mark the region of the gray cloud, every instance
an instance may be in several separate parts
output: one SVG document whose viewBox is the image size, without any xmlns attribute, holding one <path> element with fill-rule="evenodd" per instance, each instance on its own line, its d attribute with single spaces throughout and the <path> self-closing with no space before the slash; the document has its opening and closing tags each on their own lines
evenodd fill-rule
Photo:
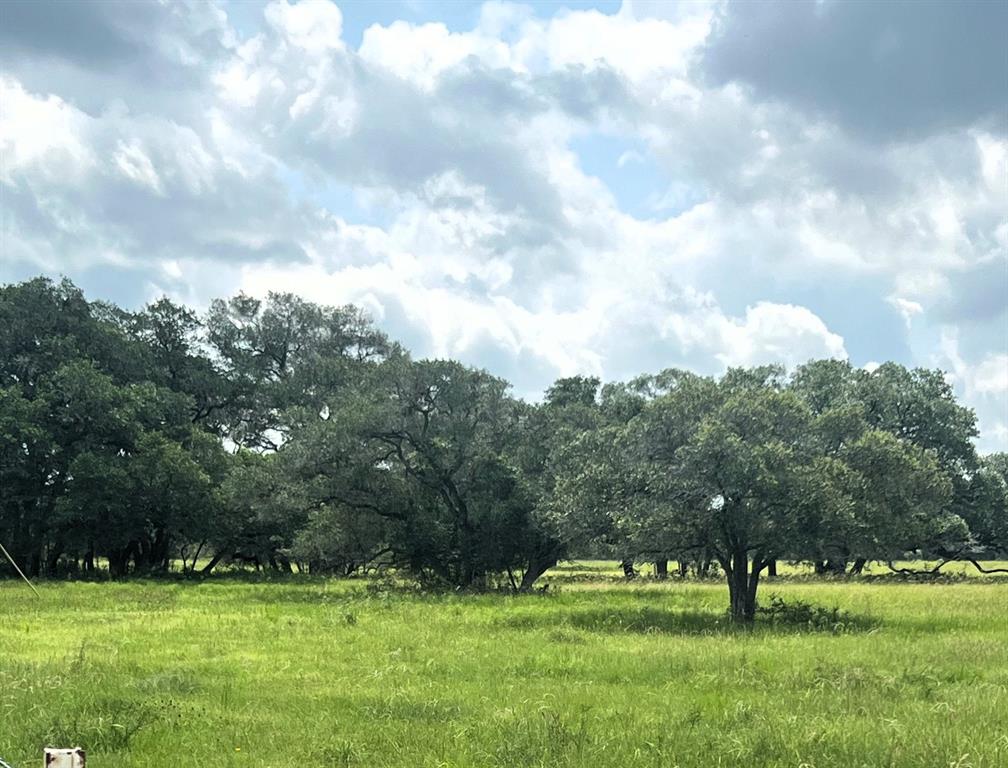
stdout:
<svg viewBox="0 0 1008 768">
<path fill-rule="evenodd" d="M 464 71 L 431 94 L 423 93 L 417 86 L 340 52 L 329 62 L 333 70 L 331 85 L 306 109 L 292 116 L 292 106 L 301 93 L 292 88 L 275 97 L 263 98 L 246 117 L 248 129 L 257 131 L 262 143 L 309 173 L 355 184 L 416 192 L 429 180 L 454 170 L 468 182 L 483 187 L 503 211 L 519 211 L 547 225 L 555 232 L 566 228 L 559 197 L 524 149 L 515 143 L 506 128 L 510 125 L 517 131 L 532 115 L 543 112 L 548 104 L 516 82 L 505 82 L 490 71 Z M 285 83 L 295 83 L 302 75 L 295 62 L 279 73 Z M 338 100 L 347 113 L 342 125 L 334 125 L 334 105 Z M 275 53 L 269 49 L 263 57 L 264 63 Z"/>
<path fill-rule="evenodd" d="M 973 325 L 995 322 L 1001 326 L 1001 340 L 1008 348 L 1008 261 L 1008 255 L 1002 250 L 1000 256 L 996 256 L 990 260 L 973 265 L 956 274 L 950 294 L 939 301 L 936 306 L 937 317 L 946 322 L 967 322 Z"/>
<path fill-rule="evenodd" d="M 888 141 L 907 140 L 958 127 L 980 124 L 1002 132 L 1008 129 L 1006 103 L 1008 88 L 1008 57 L 1005 53 L 1005 31 L 1008 27 L 1008 3 L 986 0 L 898 2 L 848 2 L 841 0 L 806 2 L 731 2 L 703 59 L 703 70 L 715 84 L 736 80 L 750 84 L 762 98 L 782 100 L 836 121 L 872 139 Z"/>
<path fill-rule="evenodd" d="M 69 60 L 83 67 L 100 69 L 124 64 L 140 58 L 149 48 L 138 33 L 143 26 L 154 30 L 160 10 L 155 4 L 130 2 L 68 3 L 51 0 L 12 0 L 0 6 L 0 41 L 7 60 L 15 55 Z"/>
<path fill-rule="evenodd" d="M 288 29 L 279 5 L 258 36 L 241 44 L 212 4 L 146 4 L 67 4 L 65 19 L 47 28 L 51 6 L 20 8 L 14 25 L 0 24 L 0 84 L 12 95 L 1 122 L 0 279 L 18 279 L 38 270 L 68 273 L 94 294 L 135 306 L 162 290 L 196 304 L 236 290 L 292 290 L 328 303 L 360 302 L 418 355 L 452 355 L 510 378 L 522 394 L 534 394 L 556 376 L 582 371 L 614 379 L 678 364 L 713 374 L 727 364 L 849 353 L 856 364 L 877 357 L 928 365 L 947 325 L 959 333 L 961 381 L 1005 344 L 1003 145 L 983 131 L 997 67 L 976 94 L 958 95 L 937 112 L 928 103 L 950 86 L 943 80 L 899 94 L 906 116 L 876 109 L 876 101 L 909 79 L 923 41 L 966 34 L 941 14 L 928 6 L 902 27 L 900 9 L 852 9 L 829 3 L 813 6 L 730 8 L 704 62 L 708 83 L 683 68 L 683 47 L 701 43 L 704 25 L 662 36 L 651 18 L 646 29 L 633 27 L 644 5 L 618 16 L 559 14 L 556 29 L 527 9 L 502 37 L 484 27 L 465 37 L 400 25 L 394 37 L 373 36 L 369 51 L 354 51 L 338 38 L 339 15 L 316 3 Z M 598 135 L 622 141 L 683 202 L 646 217 L 620 208 L 618 182 L 608 187 L 603 160 L 586 157 Z M 879 59 L 834 70 L 843 52 L 826 39 L 828 30 L 861 59 L 882 38 Z M 674 23 L 695 24 L 702 5 L 653 6 Z M 950 63 L 947 45 L 938 56 L 955 83 L 976 58 Z M 643 167 L 612 158 L 613 172 L 628 184 Z M 783 50 L 799 30 L 798 54 Z M 1004 404 L 988 392 L 987 413 Z M 925 61 L 917 70 L 926 80 L 934 68 Z M 867 82 L 878 69 L 885 87 Z"/>
<path fill-rule="evenodd" d="M 225 55 L 227 29 L 224 16 L 214 5 L 194 1 L 163 3 L 134 0 L 102 0 L 98 2 L 47 0 L 9 0 L 0 4 L 0 67 L 32 91 L 60 93 L 66 100 L 95 115 L 112 103 L 125 104 L 135 113 L 170 114 L 190 119 L 202 110 L 197 93 L 205 87 L 216 63 Z"/>
<path fill-rule="evenodd" d="M 636 106 L 622 77 L 603 66 L 589 72 L 576 68 L 535 76 L 488 68 L 472 58 L 444 75 L 430 92 L 342 51 L 334 56 L 332 94 L 346 100 L 352 114 L 344 131 L 330 128 L 332 102 L 320 97 L 309 110 L 293 118 L 289 112 L 299 93 L 289 91 L 281 98 L 261 104 L 250 119 L 275 131 L 278 148 L 286 158 L 299 158 L 307 170 L 353 183 L 416 191 L 426 182 L 449 171 L 459 173 L 464 180 L 485 189 L 499 210 L 518 213 L 532 225 L 519 224 L 507 235 L 527 245 L 541 245 L 558 236 L 575 236 L 562 212 L 562 201 L 546 175 L 543 159 L 516 138 L 529 132 L 529 122 L 553 110 L 579 120 L 596 120 L 605 112 L 623 114 Z M 295 71 L 284 71 L 285 82 L 296 81 Z"/>
</svg>

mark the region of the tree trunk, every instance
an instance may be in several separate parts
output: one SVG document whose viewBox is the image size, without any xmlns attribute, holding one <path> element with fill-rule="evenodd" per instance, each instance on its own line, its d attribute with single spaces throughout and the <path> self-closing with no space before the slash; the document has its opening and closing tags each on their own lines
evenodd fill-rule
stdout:
<svg viewBox="0 0 1008 768">
<path fill-rule="evenodd" d="M 275 558 L 278 565 L 278 569 L 285 573 L 293 573 L 293 570 L 290 559 L 283 553 L 277 553 Z"/>
<path fill-rule="evenodd" d="M 557 558 L 554 556 L 544 556 L 538 558 L 530 559 L 528 566 L 524 572 L 520 583 L 518 587 L 518 592 L 523 593 L 530 592 L 536 580 L 540 577 L 548 570 L 557 564 Z"/>
<path fill-rule="evenodd" d="M 867 558 L 857 558 L 852 565 L 850 571 L 850 575 L 860 575 L 863 571 L 864 567 L 867 562 Z"/>
<path fill-rule="evenodd" d="M 151 544 L 149 538 L 143 536 L 135 546 L 132 544 L 130 545 L 134 551 L 135 573 L 143 570 L 150 571 L 150 562 Z"/>
<path fill-rule="evenodd" d="M 722 558 L 720 562 L 726 574 L 728 582 L 731 618 L 735 622 L 743 624 L 752 624 L 755 618 L 757 589 L 761 572 L 767 563 L 758 556 L 754 556 L 750 572 L 747 551 L 738 549 L 730 558 Z"/>
<path fill-rule="evenodd" d="M 686 560 L 678 560 L 677 562 L 679 577 L 683 579 L 687 578 L 688 572 L 688 568 L 689 562 Z"/>
<path fill-rule="evenodd" d="M 133 544 L 112 551 L 108 553 L 109 572 L 112 577 L 124 577 L 128 572 L 130 559 L 133 554 Z"/>
<path fill-rule="evenodd" d="M 709 576 L 711 563 L 711 559 L 705 556 L 702 558 L 697 560 L 695 564 L 695 569 L 697 577 L 701 579 L 705 579 Z"/>
<path fill-rule="evenodd" d="M 141 563 L 141 552 L 140 545 L 135 541 L 128 543 L 126 548 L 123 562 L 122 575 L 128 575 L 129 571 L 130 561 L 132 560 L 134 564 L 134 572 L 138 569 Z"/>
<path fill-rule="evenodd" d="M 189 570 L 190 573 L 195 573 L 198 558 L 206 542 L 205 541 L 201 541 L 193 555 L 192 563 Z M 183 561 L 183 572 L 186 573 L 186 568 L 185 561 Z"/>
<path fill-rule="evenodd" d="M 55 575 L 58 567 L 60 557 L 62 553 L 61 546 L 53 545 L 47 556 L 46 563 L 46 570 L 48 574 Z"/>
<path fill-rule="evenodd" d="M 770 560 L 767 564 L 767 576 L 771 577 L 775 577 L 778 575 L 777 570 L 777 560 Z"/>
<path fill-rule="evenodd" d="M 755 619 L 755 615 L 757 604 L 756 600 L 758 585 L 761 573 L 766 564 L 759 556 L 754 556 L 748 582 L 748 586 L 746 595 L 744 620 L 751 623 Z"/>
<path fill-rule="evenodd" d="M 621 561 L 620 565 L 623 571 L 625 577 L 629 580 L 636 578 L 636 572 L 634 567 L 634 563 L 632 559 L 625 559 Z"/>
<path fill-rule="evenodd" d="M 732 620 L 736 622 L 745 622 L 745 601 L 747 593 L 747 576 L 744 568 L 740 568 L 731 563 L 726 563 L 723 567 L 727 574 L 729 589 L 730 611 Z"/>
<path fill-rule="evenodd" d="M 152 543 L 149 564 L 151 569 L 169 570 L 171 549 L 171 537 L 168 531 L 164 529 L 159 529 Z"/>
<path fill-rule="evenodd" d="M 668 577 L 668 559 L 660 559 L 655 561 L 655 574 L 657 579 L 662 580 L 666 580 Z"/>
<path fill-rule="evenodd" d="M 209 575 L 216 565 L 224 558 L 225 554 L 222 552 L 216 552 L 211 559 L 201 570 L 201 574 L 205 575 Z"/>
</svg>

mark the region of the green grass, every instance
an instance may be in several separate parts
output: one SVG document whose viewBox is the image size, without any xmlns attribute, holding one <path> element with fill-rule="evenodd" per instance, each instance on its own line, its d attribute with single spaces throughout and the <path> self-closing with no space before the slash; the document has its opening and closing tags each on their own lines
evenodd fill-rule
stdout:
<svg viewBox="0 0 1008 768">
<path fill-rule="evenodd" d="M 272 583 L 230 578 L 204 582 L 42 583 L 40 600 L 15 581 L 0 583 L 0 756 L 18 768 L 40 766 L 42 746 L 85 746 L 89 768 L 276 766 L 816 766 L 1008 767 L 1008 583 L 987 579 L 940 584 L 780 581 L 762 586 L 762 595 L 840 607 L 859 620 L 839 633 L 761 625 L 749 632 L 735 630 L 725 622 L 726 588 L 720 584 L 638 582 L 630 585 L 608 580 L 609 566 L 582 565 L 553 575 L 554 595 L 427 596 L 369 588 L 367 582 L 298 578 Z"/>
</svg>

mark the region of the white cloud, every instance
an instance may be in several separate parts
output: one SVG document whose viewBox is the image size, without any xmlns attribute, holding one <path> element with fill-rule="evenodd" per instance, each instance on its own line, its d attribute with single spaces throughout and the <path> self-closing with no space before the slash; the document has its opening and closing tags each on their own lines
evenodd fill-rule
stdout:
<svg viewBox="0 0 1008 768">
<path fill-rule="evenodd" d="M 959 334 L 954 328 L 946 327 L 941 334 L 939 362 L 946 366 L 954 382 L 962 387 L 970 395 L 1008 395 L 1008 353 L 991 352 L 975 363 L 968 362 L 961 352 Z"/>
<path fill-rule="evenodd" d="M 631 12 L 608 15 L 595 11 L 562 13 L 545 24 L 525 30 L 525 38 L 519 46 L 525 61 L 532 62 L 544 53 L 550 67 L 580 66 L 591 67 L 605 63 L 638 82 L 659 76 L 684 76 L 692 57 L 711 31 L 712 14 L 709 9 L 697 5 L 697 11 L 674 22 L 651 18 L 638 18 Z"/>
<path fill-rule="evenodd" d="M 304 0 L 291 5 L 285 0 L 274 0 L 265 7 L 264 15 L 268 23 L 280 32 L 289 43 L 310 54 L 315 55 L 342 48 L 342 14 L 337 5 L 325 0 Z"/>
<path fill-rule="evenodd" d="M 436 23 L 413 25 L 403 21 L 397 21 L 388 26 L 374 25 L 365 30 L 359 52 L 364 60 L 387 70 L 402 78 L 416 82 L 427 90 L 432 90 L 439 75 L 471 57 L 475 57 L 491 67 L 511 67 L 511 53 L 507 44 L 478 33 L 461 34 L 451 33 L 444 24 Z"/>
<path fill-rule="evenodd" d="M 989 354 L 974 369 L 972 379 L 972 386 L 975 391 L 984 394 L 993 394 L 1008 395 L 1008 354 Z"/>
<path fill-rule="evenodd" d="M 545 19 L 531 8 L 504 2 L 486 3 L 472 29 L 400 21 L 367 27 L 356 52 L 344 40 L 343 14 L 329 2 L 276 0 L 263 8 L 261 28 L 242 41 L 219 12 L 179 7 L 140 8 L 115 28 L 130 32 L 120 47 L 147 68 L 143 77 L 117 59 L 58 57 L 43 27 L 36 52 L 22 39 L 17 61 L 0 52 L 0 183 L 3 230 L 0 276 L 36 269 L 82 275 L 114 265 L 131 301 L 144 301 L 160 289 L 197 304 L 231 290 L 293 290 L 321 302 L 360 302 L 419 354 L 455 355 L 507 375 L 527 394 L 542 390 L 553 376 L 588 371 L 612 379 L 677 364 L 712 373 L 729 366 L 835 357 L 946 366 L 994 441 L 1005 422 L 1005 349 L 997 331 L 1008 313 L 1006 141 L 996 125 L 962 124 L 882 142 L 850 130 L 823 109 L 812 116 L 735 81 L 711 85 L 699 65 L 725 12 L 720 3 L 627 2 L 618 13 L 557 10 Z M 614 138 L 618 154 L 593 158 L 576 140 L 587 135 Z M 653 182 L 641 205 L 627 199 L 626 186 Z"/>
<path fill-rule="evenodd" d="M 980 429 L 979 448 L 986 451 L 1006 449 L 1005 437 L 1008 437 L 1004 427 L 1008 424 L 1008 351 L 991 350 L 971 360 L 963 353 L 959 332 L 951 327 L 944 327 L 941 332 L 938 353 L 932 361 L 947 370 L 947 377 L 959 395 L 976 410 Z M 1000 348 L 1005 350 L 1005 336 L 1000 336 L 999 343 Z"/>
<path fill-rule="evenodd" d="M 236 51 L 232 59 L 213 75 L 213 81 L 217 88 L 219 97 L 232 104 L 243 107 L 250 107 L 254 105 L 262 92 L 268 85 L 277 88 L 282 87 L 282 83 L 271 77 L 267 71 L 257 68 L 254 63 L 262 51 L 264 40 L 260 35 L 244 42 Z"/>
<path fill-rule="evenodd" d="M 153 166 L 151 160 L 137 143 L 125 143 L 120 141 L 114 154 L 113 159 L 116 165 L 125 176 L 140 185 L 148 188 L 157 194 L 163 196 L 164 192 L 160 178 Z"/>
<path fill-rule="evenodd" d="M 847 359 L 843 338 L 829 330 L 820 318 L 806 308 L 793 305 L 761 302 L 747 309 L 744 319 L 729 321 L 722 332 L 725 344 L 718 357 L 728 365 L 750 366 L 765 363 L 782 363 L 790 367 L 818 358 L 830 358 Z"/>
<path fill-rule="evenodd" d="M 507 68 L 517 73 L 537 73 L 574 67 L 584 69 L 608 67 L 641 84 L 660 77 L 664 88 L 689 86 L 682 80 L 693 58 L 711 30 L 713 10 L 701 4 L 685 5 L 688 10 L 673 21 L 635 14 L 629 5 L 615 16 L 592 10 L 559 12 L 550 19 L 538 19 L 519 6 L 492 1 L 483 5 L 478 26 L 470 32 L 452 32 L 442 23 L 413 24 L 399 20 L 387 26 L 373 25 L 364 31 L 360 52 L 363 59 L 431 89 L 438 76 L 472 57 L 491 69 Z"/>
<path fill-rule="evenodd" d="M 15 175 L 30 174 L 50 181 L 65 180 L 95 164 L 96 158 L 87 144 L 87 136 L 91 122 L 87 116 L 56 95 L 36 96 L 27 92 L 19 82 L 0 74 L 0 156 L 3 160 L 0 166 L 0 179 L 6 184 L 13 184 Z"/>
<path fill-rule="evenodd" d="M 918 302 L 897 296 L 889 296 L 886 301 L 895 307 L 902 317 L 908 330 L 911 329 L 913 317 L 923 313 L 923 306 Z"/>
<path fill-rule="evenodd" d="M 643 164 L 645 161 L 644 157 L 638 152 L 634 150 L 627 150 L 621 154 L 617 161 L 617 167 L 623 168 L 631 164 Z"/>
</svg>

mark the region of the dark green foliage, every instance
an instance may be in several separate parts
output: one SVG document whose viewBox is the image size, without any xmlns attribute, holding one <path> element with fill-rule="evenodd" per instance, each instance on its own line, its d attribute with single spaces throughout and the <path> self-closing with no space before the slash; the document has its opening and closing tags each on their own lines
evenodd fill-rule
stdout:
<svg viewBox="0 0 1008 768">
<path fill-rule="evenodd" d="M 633 385 L 640 404 L 626 424 L 600 429 L 567 446 L 559 456 L 566 461 L 556 506 L 569 527 L 576 530 L 596 528 L 606 519 L 631 552 L 685 560 L 716 560 L 728 581 L 732 615 L 738 620 L 752 621 L 761 573 L 778 559 L 805 560 L 860 558 L 886 559 L 968 540 L 967 526 L 950 505 L 953 478 L 972 462 L 962 446 L 974 432 L 971 412 L 959 407 L 928 372 L 909 372 L 903 377 L 890 365 L 878 376 L 853 372 L 847 364 L 821 360 L 800 369 L 789 383 L 777 367 L 729 370 L 719 381 L 674 370 Z M 871 384 L 873 399 L 866 405 L 862 388 Z M 939 424 L 917 424 L 916 419 L 936 419 Z M 914 403 L 914 411 L 904 409 L 903 401 Z M 910 391 L 901 399 L 899 387 Z"/>
<path fill-rule="evenodd" d="M 958 493 L 956 497 L 954 511 L 965 521 L 971 535 L 968 548 L 964 553 L 974 557 L 1003 556 L 1008 553 L 1008 453 L 995 453 L 981 458 L 978 467 L 966 476 L 956 478 Z"/>
<path fill-rule="evenodd" d="M 449 360 L 413 360 L 354 307 L 324 307 L 285 293 L 214 301 L 205 316 L 164 297 L 135 313 L 85 298 L 72 283 L 40 279 L 0 287 L 0 538 L 29 574 L 158 572 L 175 567 L 205 573 L 224 563 L 286 571 L 294 568 L 345 575 L 392 566 L 426 586 L 471 590 L 505 586 L 525 592 L 559 560 L 580 552 L 608 552 L 634 576 L 634 561 L 649 561 L 663 578 L 670 559 L 705 575 L 713 565 L 728 581 L 734 616 L 751 621 L 760 575 L 777 560 L 812 560 L 822 572 L 857 570 L 866 562 L 915 555 L 971 559 L 1008 553 L 1008 459 L 975 456 L 975 415 L 957 402 L 942 373 L 887 364 L 869 373 L 837 360 L 812 361 L 790 374 L 775 366 L 728 370 L 719 380 L 675 368 L 622 383 L 581 376 L 558 379 L 537 405 L 516 399 L 503 379 Z"/>
<path fill-rule="evenodd" d="M 354 561 L 361 566 L 381 554 L 388 562 L 404 567 L 429 582 L 467 589 L 486 586 L 493 577 L 526 567 L 530 549 L 537 547 L 533 519 L 534 493 L 515 465 L 524 418 L 524 406 L 507 395 L 504 381 L 450 361 L 413 361 L 397 355 L 376 368 L 368 377 L 366 386 L 354 393 L 332 392 L 325 398 L 326 417 L 293 434 L 280 454 L 293 493 L 303 493 L 306 505 L 314 508 L 311 526 L 324 526 L 358 551 Z M 302 537 L 301 549 L 314 546 Z"/>
<path fill-rule="evenodd" d="M 828 608 L 801 600 L 793 600 L 787 601 L 777 595 L 771 594 L 765 605 L 758 605 L 758 613 L 773 625 L 813 631 L 826 631 L 837 633 L 859 630 L 871 625 L 869 621 L 855 616 L 835 606 Z"/>
</svg>

